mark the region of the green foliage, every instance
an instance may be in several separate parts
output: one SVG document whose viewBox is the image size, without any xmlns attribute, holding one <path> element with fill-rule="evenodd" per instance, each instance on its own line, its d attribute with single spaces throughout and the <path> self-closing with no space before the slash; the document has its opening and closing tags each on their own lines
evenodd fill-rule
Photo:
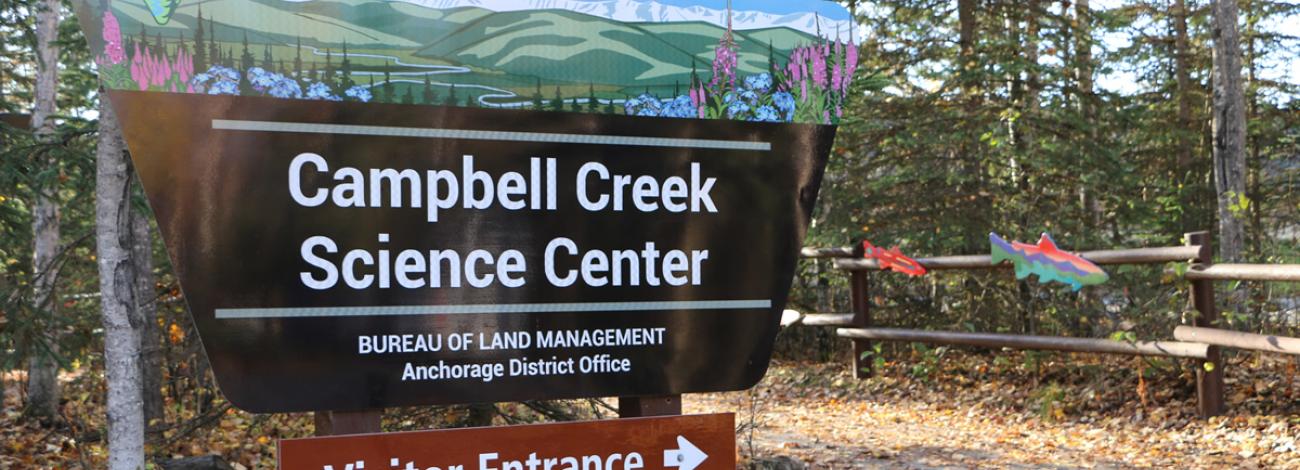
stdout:
<svg viewBox="0 0 1300 470">
<path fill-rule="evenodd" d="M 962 56 L 957 2 L 883 1 L 857 11 L 868 38 L 861 47 L 862 66 L 827 169 L 805 245 L 843 247 L 863 238 L 917 256 L 988 253 L 988 232 L 1028 241 L 1048 230 L 1065 250 L 1180 245 L 1186 232 L 1215 229 L 1215 197 L 1210 156 L 1210 28 L 1206 1 L 1189 1 L 1186 84 L 1178 81 L 1172 13 L 1167 2 L 1128 1 L 1089 12 L 1090 22 L 1080 22 L 1073 4 L 1000 0 L 978 3 L 969 55 Z M 1006 270 L 933 272 L 920 279 L 885 273 L 871 275 L 872 321 L 880 326 L 1095 337 L 1125 331 L 1125 340 L 1167 338 L 1173 326 L 1190 317 L 1182 262 L 1164 266 L 1107 266 L 1109 283 L 1076 293 L 1014 280 Z M 1298 262 L 1300 254 L 1294 235 L 1300 215 L 1300 87 L 1282 73 L 1263 78 L 1269 64 L 1294 63 L 1300 44 L 1278 24 L 1296 19 L 1300 6 L 1271 0 L 1243 3 L 1245 74 L 1255 65 L 1261 79 L 1247 80 L 1250 178 L 1247 194 L 1235 195 L 1233 210 L 1246 215 L 1251 262 Z M 802 261 L 791 300 L 810 311 L 841 312 L 849 308 L 847 277 L 824 261 Z M 1285 283 L 1250 283 L 1250 306 L 1233 319 L 1235 327 L 1283 332 L 1296 326 L 1273 315 L 1298 289 Z"/>
</svg>

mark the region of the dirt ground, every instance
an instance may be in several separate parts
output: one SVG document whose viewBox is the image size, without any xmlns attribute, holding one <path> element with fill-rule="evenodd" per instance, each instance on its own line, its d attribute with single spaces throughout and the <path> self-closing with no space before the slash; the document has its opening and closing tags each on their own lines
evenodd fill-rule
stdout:
<svg viewBox="0 0 1300 470">
<path fill-rule="evenodd" d="M 1171 361 L 1107 356 L 901 348 L 879 364 L 877 376 L 863 381 L 852 378 L 845 364 L 775 361 L 762 383 L 744 392 L 686 395 L 685 413 L 736 412 L 738 452 L 746 468 L 778 469 L 937 468 L 1300 468 L 1300 381 L 1296 358 L 1252 354 L 1231 356 L 1227 365 L 1228 415 L 1206 420 L 1195 414 L 1195 361 Z M 93 469 L 105 466 L 102 377 L 82 372 L 65 374 L 64 424 L 49 428 L 21 418 L 15 393 L 0 414 L 0 469 Z M 172 423 L 148 450 L 155 460 L 216 454 L 237 469 L 274 468 L 276 440 L 312 435 L 310 414 L 253 415 L 234 409 L 218 397 L 206 411 L 193 411 L 191 401 L 169 402 Z M 416 407 L 386 411 L 383 424 L 387 432 L 463 425 L 461 408 Z M 498 403 L 495 426 L 516 423 L 520 417 L 536 416 L 537 404 Z M 610 409 L 584 401 L 567 405 L 611 417 Z M 775 465 L 781 458 L 800 466 Z"/>
<path fill-rule="evenodd" d="M 929 376 L 919 376 L 903 364 L 887 366 L 881 376 L 864 381 L 853 380 L 845 365 L 777 362 L 757 388 L 744 392 L 686 396 L 685 413 L 736 411 L 741 458 L 758 462 L 783 456 L 817 469 L 898 468 L 1300 468 L 1297 438 L 1300 434 L 1300 418 L 1295 411 L 1300 385 L 1294 375 L 1259 384 L 1253 375 L 1270 376 L 1295 372 L 1293 359 L 1247 358 L 1233 368 L 1240 373 L 1229 375 L 1230 415 L 1205 420 L 1196 416 L 1190 371 L 1164 370 L 1153 382 L 1127 370 L 1147 367 L 1137 359 L 1055 355 L 1041 369 L 1056 369 L 1054 374 L 1017 373 L 1014 366 L 1002 371 L 989 371 L 991 362 L 1012 363 L 980 355 L 946 358 Z"/>
</svg>

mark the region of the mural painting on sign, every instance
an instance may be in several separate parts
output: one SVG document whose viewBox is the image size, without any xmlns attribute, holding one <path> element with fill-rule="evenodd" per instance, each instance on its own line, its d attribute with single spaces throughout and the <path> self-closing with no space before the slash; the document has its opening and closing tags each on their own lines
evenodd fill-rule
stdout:
<svg viewBox="0 0 1300 470">
<path fill-rule="evenodd" d="M 725 3 L 715 0 L 665 2 L 541 1 L 220 0 L 203 2 L 178 0 L 77 1 L 88 21 L 99 22 L 102 35 L 92 36 L 104 82 L 109 88 L 245 96 L 559 111 L 665 117 L 838 124 L 850 82 L 859 65 L 851 20 L 840 6 L 764 1 Z"/>
</svg>

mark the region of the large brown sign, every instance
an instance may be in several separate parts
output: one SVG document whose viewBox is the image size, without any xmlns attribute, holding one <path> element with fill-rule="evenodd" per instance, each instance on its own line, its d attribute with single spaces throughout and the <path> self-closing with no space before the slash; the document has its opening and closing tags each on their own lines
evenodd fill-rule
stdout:
<svg viewBox="0 0 1300 470">
<path fill-rule="evenodd" d="M 287 470 L 620 470 L 653 469 L 693 470 L 735 469 L 736 459 L 733 414 L 711 414 L 553 424 L 290 439 L 280 441 L 278 450 L 279 468 Z"/>
<path fill-rule="evenodd" d="M 127 140 L 218 382 L 232 404 L 253 412 L 371 409 L 392 406 L 722 391 L 749 388 L 764 375 L 835 127 L 831 126 L 651 118 L 519 110 L 495 110 L 112 91 Z"/>
</svg>

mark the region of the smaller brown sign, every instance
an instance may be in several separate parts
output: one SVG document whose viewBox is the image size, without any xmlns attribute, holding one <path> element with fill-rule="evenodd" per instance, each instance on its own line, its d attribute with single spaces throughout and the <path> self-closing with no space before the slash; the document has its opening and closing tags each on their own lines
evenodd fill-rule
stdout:
<svg viewBox="0 0 1300 470">
<path fill-rule="evenodd" d="M 549 424 L 289 439 L 279 441 L 279 468 L 289 470 L 619 470 L 654 469 L 693 470 L 734 469 L 736 464 L 734 415 L 729 413 Z"/>
</svg>

